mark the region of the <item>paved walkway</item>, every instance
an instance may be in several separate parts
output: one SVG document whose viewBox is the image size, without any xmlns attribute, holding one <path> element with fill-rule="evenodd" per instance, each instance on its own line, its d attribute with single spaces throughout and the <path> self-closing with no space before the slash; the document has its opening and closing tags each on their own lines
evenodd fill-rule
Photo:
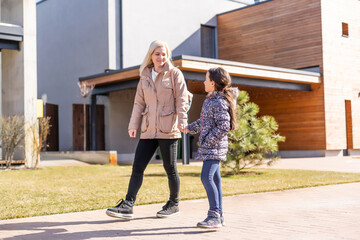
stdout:
<svg viewBox="0 0 360 240">
<path fill-rule="evenodd" d="M 189 239 L 193 240 L 210 239 L 222 240 L 229 239 L 264 239 L 279 240 L 302 239 L 310 240 L 343 239 L 354 240 L 360 239 L 360 183 L 346 184 L 264 193 L 240 195 L 231 197 L 224 197 L 224 214 L 227 225 L 217 231 L 203 230 L 195 227 L 196 223 L 204 218 L 208 207 L 207 199 L 184 201 L 180 202 L 181 215 L 177 217 L 168 219 L 159 219 L 155 217 L 156 211 L 160 209 L 162 204 L 138 206 L 134 208 L 135 219 L 129 221 L 125 221 L 108 217 L 103 210 L 45 216 L 1 221 L 0 226 L 0 239 L 77 239 L 149 239 L 153 240 L 170 239 Z M 353 161 L 352 163 L 356 167 L 360 159 L 344 158 L 340 161 Z M 312 159 L 313 166 L 315 161 L 322 161 L 317 159 Z M 335 170 L 339 170 L 340 166 L 335 166 Z M 279 162 L 277 167 L 281 167 Z"/>
<path fill-rule="evenodd" d="M 328 171 L 351 172 L 360 172 L 360 156 L 348 156 L 344 157 L 336 157 L 302 158 L 293 158 L 281 159 L 269 168 L 292 169 L 298 169 L 313 170 Z"/>
</svg>

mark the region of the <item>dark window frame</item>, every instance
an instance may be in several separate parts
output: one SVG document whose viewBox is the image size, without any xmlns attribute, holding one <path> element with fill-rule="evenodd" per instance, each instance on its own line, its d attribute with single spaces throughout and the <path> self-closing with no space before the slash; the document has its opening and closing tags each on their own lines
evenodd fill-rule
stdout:
<svg viewBox="0 0 360 240">
<path fill-rule="evenodd" d="M 212 58 L 216 58 L 216 27 L 214 26 L 209 25 L 201 24 L 200 32 L 201 38 L 201 56 L 204 57 Z M 206 40 L 203 38 L 205 37 L 204 34 L 205 29 L 207 29 L 211 31 L 211 38 L 209 42 L 210 42 L 211 48 L 210 53 L 207 51 L 205 51 L 204 44 Z"/>
</svg>

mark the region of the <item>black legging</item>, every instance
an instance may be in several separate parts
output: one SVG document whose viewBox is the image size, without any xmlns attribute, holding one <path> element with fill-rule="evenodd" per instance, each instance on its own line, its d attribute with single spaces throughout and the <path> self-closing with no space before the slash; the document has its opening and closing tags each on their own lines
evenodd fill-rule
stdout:
<svg viewBox="0 0 360 240">
<path fill-rule="evenodd" d="M 130 201 L 135 202 L 137 194 L 142 184 L 144 172 L 147 166 L 155 152 L 159 145 L 163 161 L 163 165 L 168 177 L 168 182 L 170 191 L 170 195 L 169 199 L 177 203 L 179 202 L 179 195 L 180 181 L 177 169 L 176 161 L 177 159 L 177 139 L 140 139 L 135 153 L 135 157 L 132 170 L 132 174 L 129 183 L 128 191 L 125 199 Z"/>
</svg>

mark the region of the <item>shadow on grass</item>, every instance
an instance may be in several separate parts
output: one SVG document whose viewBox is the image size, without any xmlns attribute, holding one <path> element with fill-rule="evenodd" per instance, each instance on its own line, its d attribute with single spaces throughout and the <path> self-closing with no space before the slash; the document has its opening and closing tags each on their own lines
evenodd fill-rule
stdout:
<svg viewBox="0 0 360 240">
<path fill-rule="evenodd" d="M 226 177 L 239 176 L 253 176 L 262 175 L 265 173 L 263 172 L 244 171 L 240 171 L 239 173 L 229 172 L 224 172 L 222 173 L 222 177 Z"/>
<path fill-rule="evenodd" d="M 190 172 L 186 173 L 181 173 L 180 171 L 179 176 L 182 177 L 200 177 L 201 175 L 200 171 L 199 173 L 194 173 Z M 147 173 L 149 174 L 144 174 L 144 176 L 155 177 L 167 177 L 166 173 Z"/>
<path fill-rule="evenodd" d="M 239 173 L 235 174 L 232 172 L 223 172 L 221 173 L 221 177 L 226 177 L 224 178 L 235 176 L 256 176 L 265 174 L 262 172 L 246 171 L 242 171 Z M 182 177 L 201 177 L 201 172 L 189 172 L 185 173 L 179 173 L 179 176 Z M 166 173 L 151 173 L 147 174 L 144 174 L 144 176 L 155 177 L 167 177 Z"/>
</svg>

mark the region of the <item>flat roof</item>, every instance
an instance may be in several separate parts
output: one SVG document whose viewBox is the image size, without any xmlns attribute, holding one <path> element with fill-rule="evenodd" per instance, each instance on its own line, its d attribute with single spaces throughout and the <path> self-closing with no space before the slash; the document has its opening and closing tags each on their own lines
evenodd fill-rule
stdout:
<svg viewBox="0 0 360 240">
<path fill-rule="evenodd" d="M 19 42 L 23 40 L 23 30 L 22 26 L 17 25 L 13 24 L 6 23 L 0 22 L 0 39 L 12 41 L 17 41 Z"/>
<path fill-rule="evenodd" d="M 233 80 L 233 85 L 245 85 L 259 87 L 267 87 L 309 91 L 315 86 L 319 85 L 321 82 L 321 74 L 314 72 L 260 65 L 217 59 L 198 57 L 185 55 L 181 55 L 173 58 L 173 64 L 182 71 L 186 80 L 195 81 L 203 81 L 205 78 L 205 74 L 209 68 L 216 67 L 222 67 L 228 71 Z M 102 86 L 109 85 L 106 89 L 110 90 L 109 86 L 119 83 L 128 82 L 134 80 L 139 81 L 139 65 L 119 70 L 111 70 L 106 72 L 84 77 L 80 77 L 78 81 L 84 81 L 90 84 L 94 84 L 96 89 Z M 136 87 L 136 84 L 126 84 L 127 88 L 131 88 Z"/>
</svg>

